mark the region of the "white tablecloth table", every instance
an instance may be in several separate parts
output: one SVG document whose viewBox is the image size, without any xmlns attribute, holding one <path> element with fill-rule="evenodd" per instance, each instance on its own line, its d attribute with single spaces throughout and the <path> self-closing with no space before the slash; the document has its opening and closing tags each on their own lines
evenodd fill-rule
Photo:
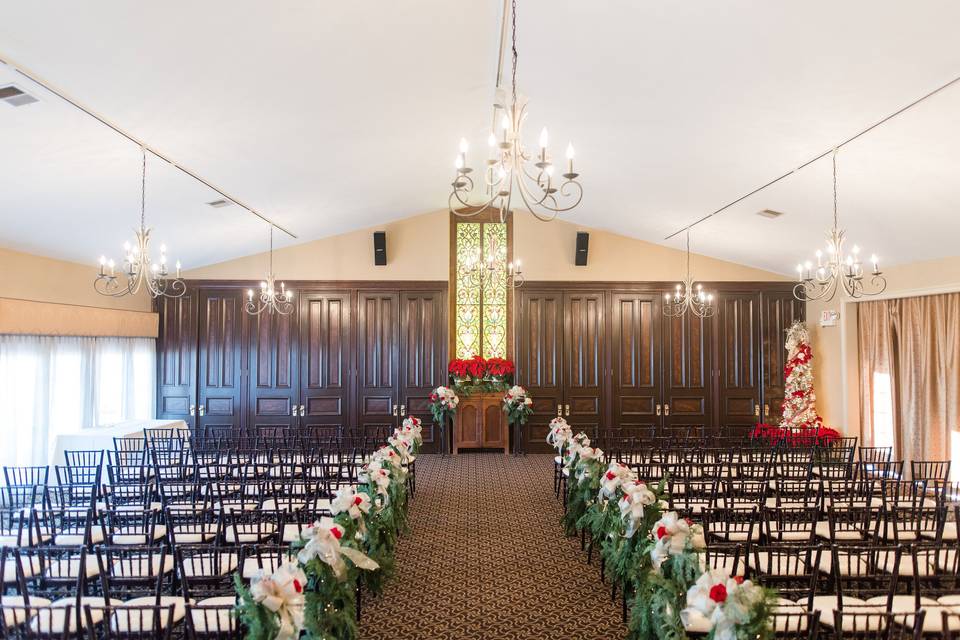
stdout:
<svg viewBox="0 0 960 640">
<path fill-rule="evenodd" d="M 131 420 L 105 427 L 85 429 L 77 432 L 62 434 L 57 436 L 52 454 L 49 460 L 51 468 L 50 478 L 54 481 L 53 465 L 66 465 L 64 452 L 68 450 L 110 450 L 114 449 L 113 438 L 126 437 L 134 437 L 143 438 L 145 429 L 162 428 L 170 428 L 187 431 L 188 427 L 183 420 Z"/>
</svg>

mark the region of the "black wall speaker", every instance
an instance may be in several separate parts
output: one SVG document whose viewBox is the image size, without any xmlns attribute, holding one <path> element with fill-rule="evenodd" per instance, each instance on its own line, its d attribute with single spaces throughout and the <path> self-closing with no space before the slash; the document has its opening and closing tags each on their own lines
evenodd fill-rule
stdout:
<svg viewBox="0 0 960 640">
<path fill-rule="evenodd" d="M 374 247 L 374 264 L 377 266 L 383 266 L 387 265 L 386 242 L 386 235 L 385 231 L 377 231 L 373 233 Z"/>
<path fill-rule="evenodd" d="M 576 242 L 575 265 L 578 266 L 587 266 L 588 251 L 589 237 L 589 233 L 585 232 L 578 232 L 577 235 Z"/>
</svg>

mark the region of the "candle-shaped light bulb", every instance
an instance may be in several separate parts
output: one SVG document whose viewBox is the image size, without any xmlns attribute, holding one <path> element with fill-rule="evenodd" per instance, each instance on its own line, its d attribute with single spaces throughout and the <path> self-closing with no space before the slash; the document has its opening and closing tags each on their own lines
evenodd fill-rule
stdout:
<svg viewBox="0 0 960 640">
<path fill-rule="evenodd" d="M 546 167 L 545 170 L 548 176 L 549 177 L 553 177 L 552 176 L 554 172 L 554 166 L 551 164 Z"/>
<path fill-rule="evenodd" d="M 125 253 L 129 253 L 131 249 L 131 246 L 129 242 L 124 242 L 123 248 Z"/>
<path fill-rule="evenodd" d="M 167 261 L 165 254 L 161 254 L 160 260 L 160 264 L 162 265 L 166 265 Z"/>
<path fill-rule="evenodd" d="M 463 157 L 462 155 L 457 155 L 455 161 L 455 167 L 458 171 L 462 170 L 464 166 L 464 162 Z"/>
<path fill-rule="evenodd" d="M 709 294 L 708 293 L 707 298 L 708 303 L 712 303 L 713 299 L 713 294 Z"/>
<path fill-rule="evenodd" d="M 870 257 L 870 261 L 872 265 L 873 269 L 873 273 L 875 274 L 879 273 L 878 262 L 878 257 L 874 254 L 873 253 Z"/>
<path fill-rule="evenodd" d="M 159 265 L 156 263 L 152 263 L 151 266 L 151 271 L 155 273 L 158 272 L 159 268 Z"/>
<path fill-rule="evenodd" d="M 252 301 L 253 297 L 253 291 L 252 289 L 248 289 L 247 292 L 248 300 L 251 301 Z"/>
<path fill-rule="evenodd" d="M 501 119 L 501 127 L 505 133 L 509 129 L 510 125 L 510 121 L 508 116 L 505 112 Z"/>
<path fill-rule="evenodd" d="M 803 277 L 803 265 L 799 263 L 796 267 L 796 270 L 798 274 L 798 280 L 802 281 Z"/>
<path fill-rule="evenodd" d="M 161 244 L 160 247 L 160 251 L 161 253 L 165 253 L 167 250 L 166 246 L 165 244 Z"/>
<path fill-rule="evenodd" d="M 267 284 L 265 281 L 261 281 L 260 286 L 261 290 L 266 290 L 267 288 Z"/>
<path fill-rule="evenodd" d="M 545 149 L 548 145 L 549 138 L 547 128 L 543 127 L 540 133 L 539 140 L 539 145 L 541 149 Z"/>
<path fill-rule="evenodd" d="M 568 143 L 568 145 L 566 149 L 566 158 L 569 160 L 573 160 L 575 153 L 574 147 L 573 147 L 572 143 Z"/>
<path fill-rule="evenodd" d="M 468 142 L 465 138 L 461 138 L 459 145 L 459 150 L 461 154 L 465 154 L 467 152 L 468 148 Z"/>
<path fill-rule="evenodd" d="M 487 142 L 490 147 L 495 147 L 497 142 L 494 133 L 491 132 L 488 137 Z"/>
<path fill-rule="evenodd" d="M 181 273 L 181 263 L 178 259 L 176 262 L 176 275 L 179 280 Z"/>
<path fill-rule="evenodd" d="M 293 299 L 293 290 L 286 290 L 286 296 L 288 301 Z"/>
<path fill-rule="evenodd" d="M 520 273 L 521 269 L 521 260 L 517 259 L 515 262 L 516 269 L 517 273 Z"/>
<path fill-rule="evenodd" d="M 115 263 L 113 259 L 109 259 L 107 263 L 110 273 L 111 277 L 114 273 Z"/>
<path fill-rule="evenodd" d="M 99 259 L 99 275 L 102 276 L 104 275 L 104 268 L 106 263 L 106 259 L 105 256 L 101 255 Z"/>
</svg>

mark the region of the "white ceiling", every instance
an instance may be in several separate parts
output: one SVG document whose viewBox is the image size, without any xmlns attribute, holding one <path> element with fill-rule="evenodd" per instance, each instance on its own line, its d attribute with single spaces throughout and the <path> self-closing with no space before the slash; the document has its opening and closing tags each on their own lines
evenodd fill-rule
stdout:
<svg viewBox="0 0 960 640">
<path fill-rule="evenodd" d="M 36 0 L 0 4 L 0 57 L 7 56 L 299 234 L 297 243 L 445 207 L 453 155 L 461 135 L 481 146 L 489 126 L 501 2 L 279 2 L 228 1 L 133 3 L 118 0 L 75 3 Z M 520 87 L 530 98 L 529 136 L 549 125 L 558 156 L 568 138 L 575 143 L 586 192 L 583 204 L 566 219 L 659 243 L 669 233 L 789 170 L 960 73 L 954 26 L 960 22 L 960 4 L 947 1 L 805 0 L 724 2 L 519 0 Z M 0 86 L 13 81 L 42 101 L 16 109 L 0 103 L 0 246 L 84 262 L 118 249 L 136 222 L 139 205 L 139 150 L 124 139 L 0 65 Z M 840 156 L 840 216 L 852 239 L 890 264 L 955 255 L 960 234 L 960 84 L 846 147 Z M 786 273 L 820 243 L 830 218 L 829 157 L 696 228 L 692 246 L 697 252 Z M 158 160 L 148 168 L 148 222 L 188 268 L 264 250 L 267 226 L 235 206 L 214 210 L 203 203 L 220 197 Z M 754 215 L 765 207 L 787 213 L 775 222 Z"/>
</svg>

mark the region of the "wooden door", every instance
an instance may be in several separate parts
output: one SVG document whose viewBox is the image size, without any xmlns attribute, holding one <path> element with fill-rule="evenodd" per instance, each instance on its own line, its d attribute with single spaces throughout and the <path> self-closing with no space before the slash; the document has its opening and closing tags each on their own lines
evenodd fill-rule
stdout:
<svg viewBox="0 0 960 640">
<path fill-rule="evenodd" d="M 605 425 L 604 395 L 606 372 L 605 341 L 604 292 L 569 292 L 564 294 L 563 387 L 564 416 L 575 430 L 583 429 L 590 433 L 599 433 L 600 428 Z M 536 433 L 541 441 L 545 439 L 546 431 Z"/>
<path fill-rule="evenodd" d="M 305 427 L 322 427 L 332 435 L 348 432 L 351 421 L 353 353 L 352 326 L 352 293 L 344 291 L 305 291 L 300 296 L 300 402 L 302 406 L 300 424 Z"/>
<path fill-rule="evenodd" d="M 300 381 L 299 372 L 299 320 L 297 308 L 287 315 L 265 312 L 255 316 L 244 314 L 247 323 L 249 383 L 247 397 L 248 417 L 246 424 L 254 428 L 276 426 L 292 427 L 299 424 Z"/>
<path fill-rule="evenodd" d="M 455 453 L 464 448 L 479 448 L 483 446 L 484 403 L 482 394 L 462 397 L 454 419 L 454 430 L 453 449 Z"/>
<path fill-rule="evenodd" d="M 242 357 L 244 342 L 242 335 L 243 293 L 242 289 L 202 289 L 199 294 L 199 324 L 198 329 L 199 351 L 198 382 L 198 409 L 197 424 L 199 430 L 208 427 L 229 427 L 235 429 L 243 426 Z"/>
<path fill-rule="evenodd" d="M 661 410 L 661 329 L 663 321 L 658 294 L 651 293 L 613 293 L 611 306 L 612 358 L 612 418 L 611 423 L 613 427 L 636 431 L 648 431 L 662 423 Z"/>
<path fill-rule="evenodd" d="M 805 305 L 795 299 L 791 292 L 778 292 L 774 293 L 764 292 L 761 299 L 762 354 L 763 364 L 762 368 L 763 408 L 764 422 L 778 425 L 782 417 L 782 404 L 784 397 L 785 378 L 784 371 L 787 355 L 784 345 L 787 331 L 795 320 L 803 320 L 805 316 Z"/>
<path fill-rule="evenodd" d="M 398 385 L 400 342 L 399 335 L 399 294 L 395 292 L 373 292 L 361 291 L 358 296 L 357 333 L 357 411 L 355 421 L 360 433 L 382 441 L 397 424 L 399 410 Z"/>
<path fill-rule="evenodd" d="M 549 447 L 545 442 L 549 422 L 561 412 L 563 407 L 562 356 L 563 334 L 563 294 L 559 291 L 521 290 L 519 300 L 519 312 L 516 320 L 517 368 L 516 382 L 527 389 L 534 401 L 532 414 L 527 425 L 528 452 L 549 452 Z"/>
<path fill-rule="evenodd" d="M 401 420 L 408 415 L 417 417 L 422 421 L 424 451 L 436 451 L 440 439 L 434 435 L 435 427 L 429 407 L 429 396 L 436 387 L 446 383 L 446 349 L 447 341 L 446 298 L 443 290 L 403 292 L 400 296 L 400 354 L 399 399 Z"/>
<path fill-rule="evenodd" d="M 665 427 L 694 427 L 696 433 L 715 432 L 712 411 L 713 387 L 713 320 L 700 318 L 689 312 L 680 317 L 662 319 L 664 329 L 663 406 L 663 423 Z"/>
<path fill-rule="evenodd" d="M 197 291 L 191 289 L 181 298 L 161 298 L 156 302 L 159 319 L 159 338 L 157 342 L 157 419 L 181 419 L 192 429 L 196 427 L 197 321 Z"/>
<path fill-rule="evenodd" d="M 761 384 L 759 379 L 761 362 L 760 317 L 760 294 L 756 293 L 719 292 L 717 323 L 718 327 L 719 375 L 719 425 L 730 433 L 740 434 L 749 432 L 760 419 Z"/>
</svg>

